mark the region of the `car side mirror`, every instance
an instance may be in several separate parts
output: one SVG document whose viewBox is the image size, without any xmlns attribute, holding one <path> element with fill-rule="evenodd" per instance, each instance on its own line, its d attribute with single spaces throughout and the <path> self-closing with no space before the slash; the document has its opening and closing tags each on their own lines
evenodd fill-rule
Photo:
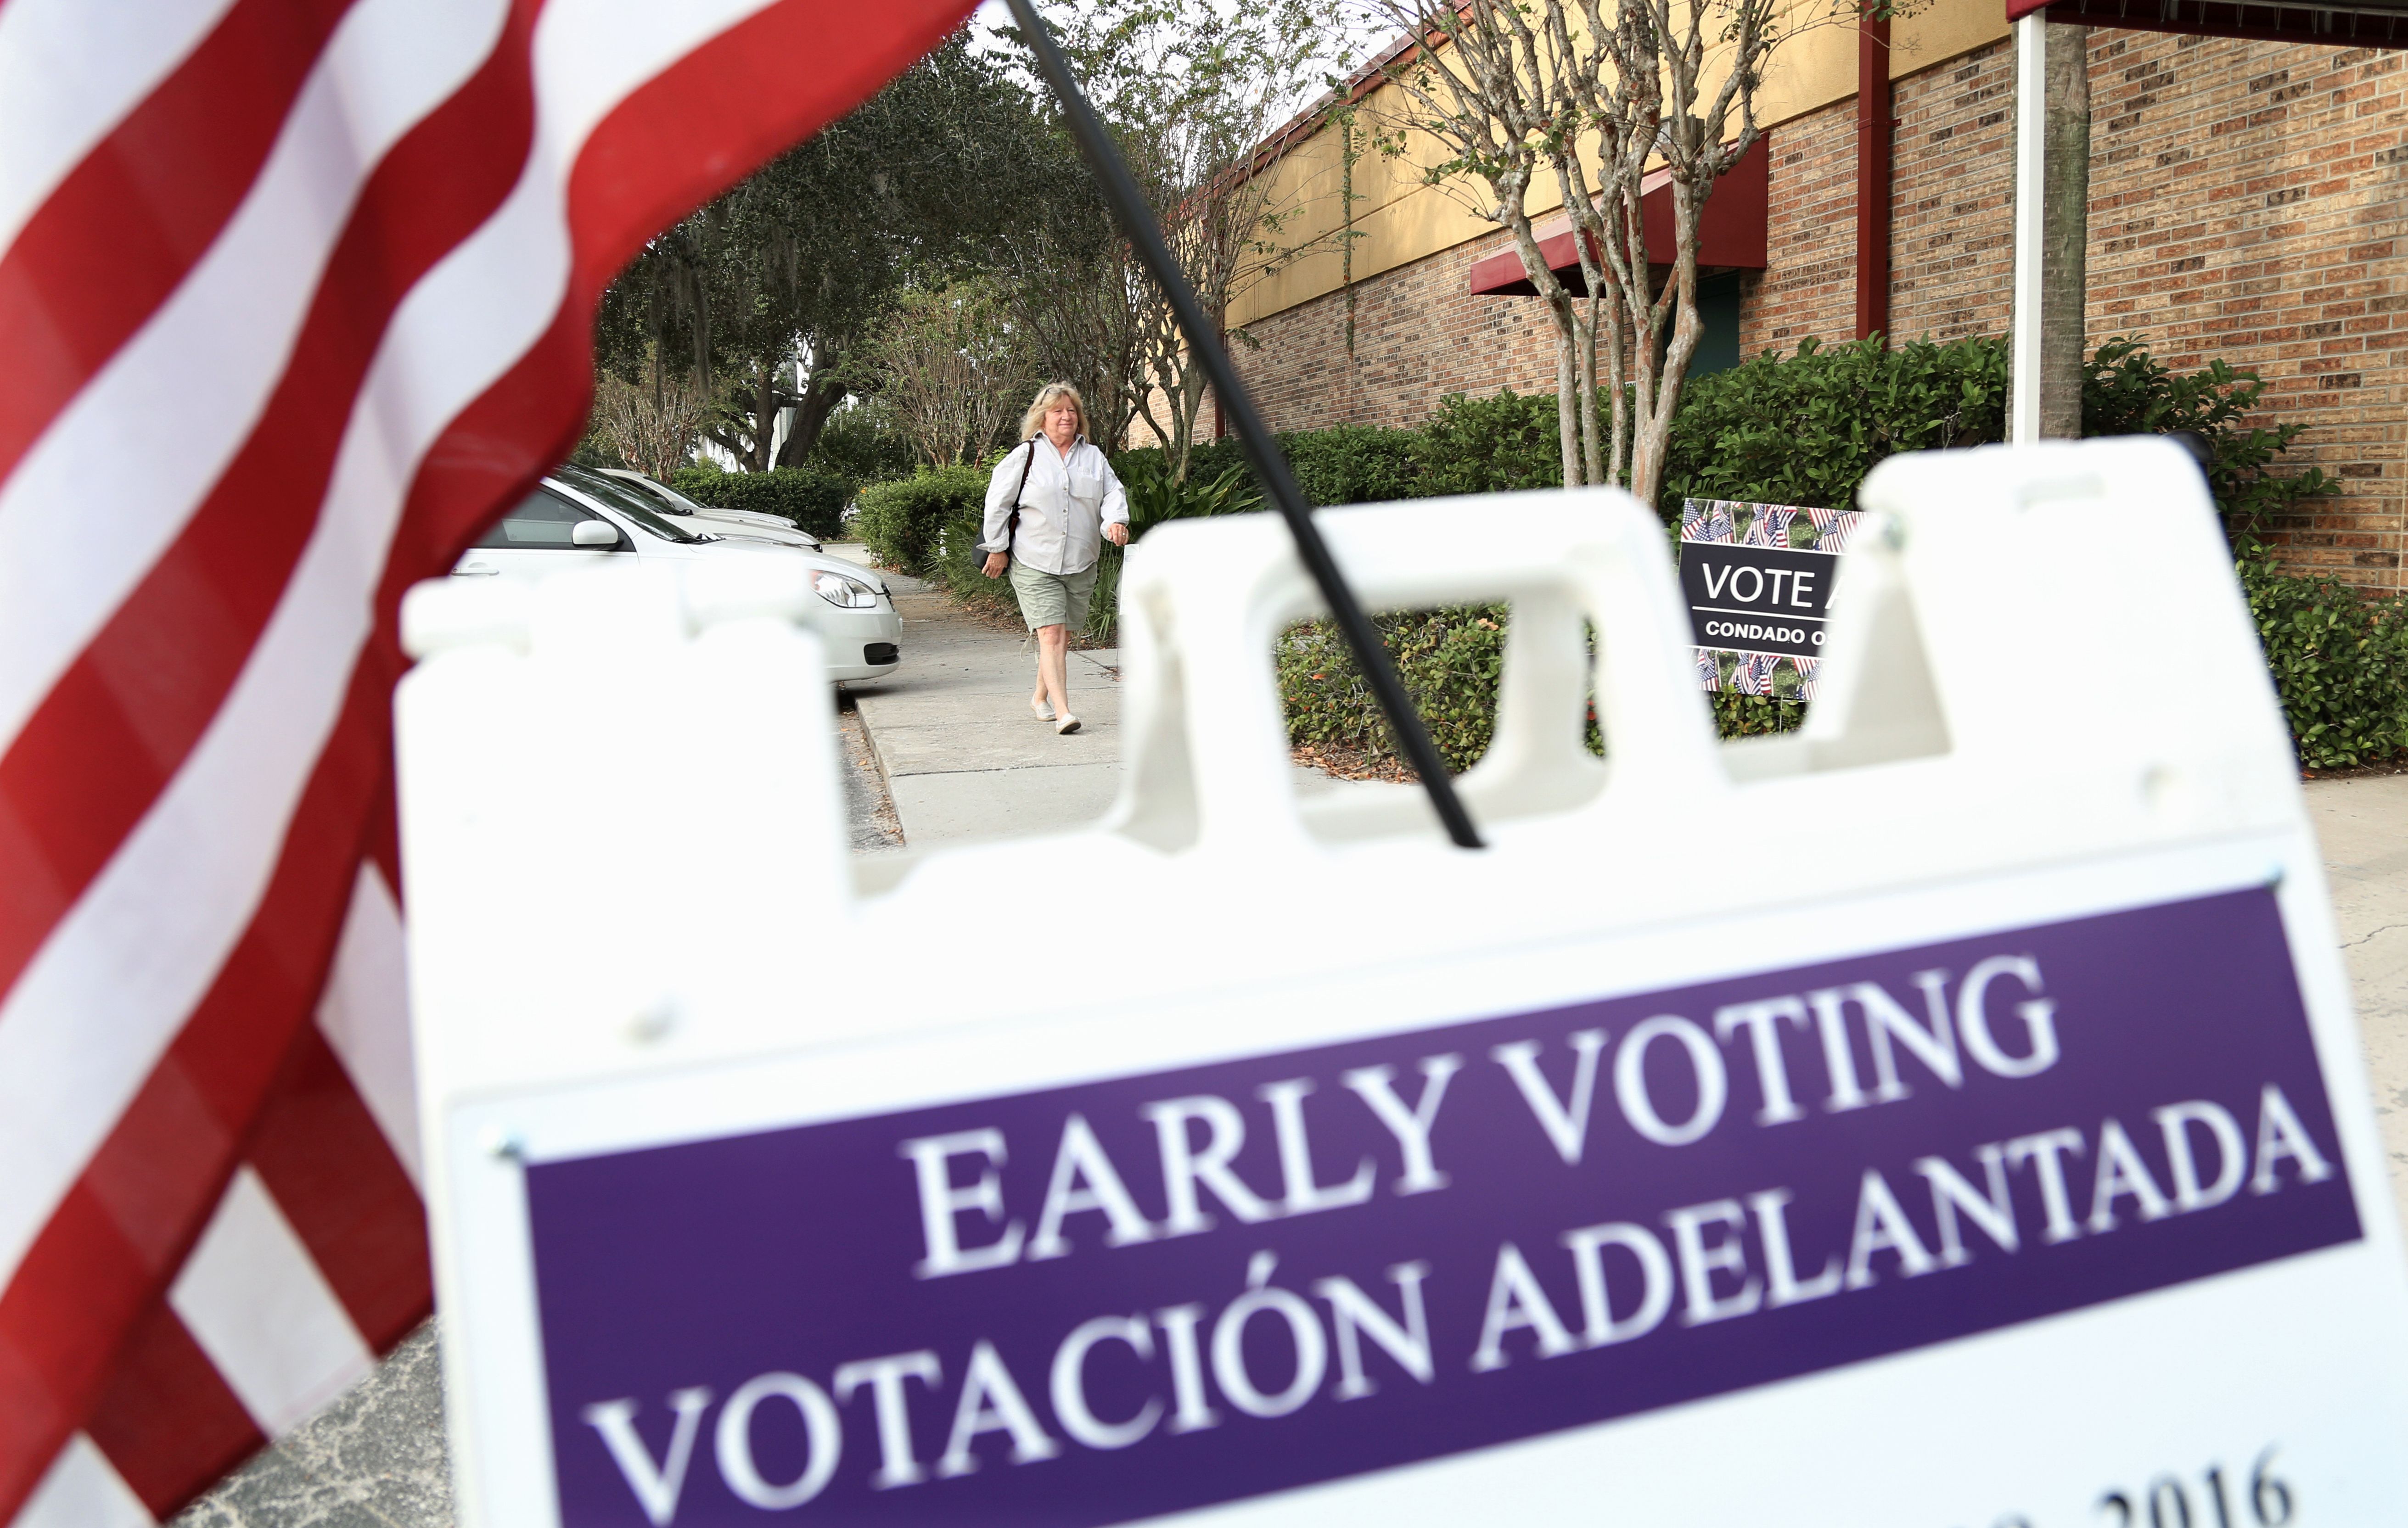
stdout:
<svg viewBox="0 0 2408 1528">
<path fill-rule="evenodd" d="M 613 524 L 598 520 L 582 520 L 572 526 L 571 545 L 580 548 L 607 548 L 618 546 L 622 539 L 622 534 Z"/>
</svg>

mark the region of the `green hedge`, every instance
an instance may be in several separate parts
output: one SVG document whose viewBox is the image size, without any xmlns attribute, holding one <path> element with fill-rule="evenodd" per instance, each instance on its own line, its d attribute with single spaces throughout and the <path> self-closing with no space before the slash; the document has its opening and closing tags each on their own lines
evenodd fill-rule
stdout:
<svg viewBox="0 0 2408 1528">
<path fill-rule="evenodd" d="M 965 513 L 982 514 L 989 471 L 976 466 L 953 465 L 867 486 L 859 492 L 852 530 L 880 564 L 915 577 L 930 577 L 949 523 Z"/>
<path fill-rule="evenodd" d="M 2085 433 L 2099 436 L 2196 430 L 2210 443 L 2209 484 L 2242 550 L 2240 568 L 2303 764 L 2322 768 L 2368 763 L 2408 752 L 2408 606 L 2371 602 L 2334 580 L 2297 578 L 2274 566 L 2254 532 L 2334 485 L 2319 469 L 2279 474 L 2272 467 L 2301 428 L 2243 429 L 2263 393 L 2258 378 L 2221 363 L 2180 376 L 2148 354 L 2141 339 L 2118 336 L 2094 351 L 2085 378 Z M 1873 465 L 1896 451 L 1967 447 L 2002 438 L 2007 369 L 2004 341 L 1981 337 L 1950 343 L 1804 345 L 1788 356 L 1768 353 L 1690 384 L 1670 444 L 1661 508 L 1670 522 L 1684 496 L 1845 507 Z M 1382 480 L 1382 494 L 1401 497 L 1553 485 L 1560 478 L 1554 398 L 1507 393 L 1478 401 L 1451 396 L 1420 431 L 1386 431 L 1381 460 L 1410 459 L 1409 481 Z M 1503 635 L 1502 607 L 1383 616 L 1383 636 L 1452 768 L 1467 767 L 1485 747 Z M 1390 747 L 1361 680 L 1318 624 L 1284 636 L 1277 656 L 1283 701 L 1296 741 Z M 1804 705 L 1720 693 L 1712 707 L 1726 738 L 1785 731 L 1802 722 Z M 1360 432 L 1328 449 L 1349 458 L 1366 453 Z"/>
<path fill-rule="evenodd" d="M 1966 447 L 2003 439 L 2009 355 L 2005 340 L 1981 337 L 1942 344 L 1920 341 L 1885 349 L 1873 340 L 1825 349 L 1810 338 L 1788 357 L 1767 353 L 1738 366 L 1689 381 L 1670 443 L 1659 511 L 1672 521 L 1685 497 L 1830 507 L 1849 506 L 1867 473 L 1883 459 L 1899 451 Z"/>
<path fill-rule="evenodd" d="M 2302 764 L 2312 768 L 2348 767 L 2390 760 L 2408 750 L 2408 600 L 2372 600 L 2334 579 L 2290 575 L 2276 568 L 2262 550 L 2253 546 L 2240 558 L 2239 572 Z"/>
<path fill-rule="evenodd" d="M 827 466 L 808 465 L 756 473 L 722 471 L 710 467 L 689 467 L 673 474 L 670 486 L 695 502 L 710 507 L 776 514 L 815 536 L 831 539 L 841 533 L 846 509 L 855 492 L 855 481 L 846 474 Z"/>
<path fill-rule="evenodd" d="M 1374 619 L 1391 660 L 1451 772 L 1460 772 L 1478 761 L 1490 743 L 1495 722 L 1495 699 L 1501 671 L 1504 607 L 1464 607 L 1382 615 Z M 1333 623 L 1316 621 L 1300 624 L 1283 635 L 1275 648 L 1275 668 L 1292 741 L 1393 754 L 1396 740 L 1367 681 Z"/>
<path fill-rule="evenodd" d="M 1008 576 L 989 579 L 982 571 L 986 554 L 978 549 L 983 519 L 983 505 L 954 510 L 942 529 L 936 551 L 928 559 L 924 576 L 966 606 L 993 616 L 1017 618 L 1020 612 L 1016 593 Z"/>
<path fill-rule="evenodd" d="M 2321 470 L 2274 470 L 2303 427 L 2243 428 L 2263 395 L 2260 380 L 2218 360 L 2199 372 L 2178 375 L 2150 355 L 2140 336 L 2114 336 L 2092 353 L 2084 383 L 2086 436 L 2199 432 L 2210 444 L 2209 482 L 2238 549 L 2238 567 L 2304 765 L 2339 768 L 2408 754 L 2408 602 L 2370 600 L 2337 581 L 2284 573 L 2264 550 L 2258 535 L 2335 485 Z M 1992 443 L 2003 437 L 2008 355 L 2003 339 L 1978 337 L 1950 343 L 1802 345 L 1689 381 L 1670 445 L 1659 508 L 1670 523 L 1685 496 L 1846 507 L 1871 468 L 1891 453 Z M 1281 436 L 1306 498 L 1326 505 L 1554 486 L 1560 478 L 1555 398 L 1506 392 L 1483 399 L 1452 396 L 1418 429 L 1351 425 Z M 1383 615 L 1378 623 L 1403 678 L 1453 768 L 1468 767 L 1487 747 L 1503 639 L 1502 606 Z M 1275 657 L 1292 735 L 1298 742 L 1387 750 L 1392 744 L 1358 674 L 1325 627 L 1309 622 L 1283 637 Z M 1805 707 L 1763 697 L 1716 694 L 1713 708 L 1725 737 L 1784 731 L 1800 724 Z M 1193 450 L 1191 483 L 1236 471 L 1252 486 L 1236 441 L 1222 439 Z M 1125 481 L 1161 476 L 1161 452 L 1124 451 L 1114 461 Z"/>
<path fill-rule="evenodd" d="M 1421 429 L 1412 432 L 1416 478 L 1410 496 L 1435 496 L 1558 487 L 1562 484 L 1560 436 L 1555 394 L 1519 394 L 1510 389 L 1478 400 L 1449 394 Z"/>
<path fill-rule="evenodd" d="M 1510 391 L 1476 399 L 1450 393 L 1424 425 L 1410 428 L 1349 424 L 1280 435 L 1280 443 L 1306 501 L 1318 507 L 1553 486 L 1561 483 L 1555 397 Z M 1192 447 L 1189 479 L 1208 482 L 1232 470 L 1242 474 L 1251 497 L 1260 498 L 1241 448 L 1233 437 Z M 1114 466 L 1125 481 L 1163 473 L 1165 454 L 1155 447 L 1116 453 Z"/>
</svg>

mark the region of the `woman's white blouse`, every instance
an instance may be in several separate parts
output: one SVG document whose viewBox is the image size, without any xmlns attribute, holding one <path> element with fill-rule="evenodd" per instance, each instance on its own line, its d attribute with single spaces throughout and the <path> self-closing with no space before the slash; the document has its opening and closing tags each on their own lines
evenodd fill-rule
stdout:
<svg viewBox="0 0 2408 1528">
<path fill-rule="evenodd" d="M 1006 453 L 994 471 L 987 495 L 981 549 L 989 552 L 1006 550 L 1006 526 L 1025 464 L 1026 489 L 1018 495 L 1022 515 L 1010 546 L 1011 554 L 1035 570 L 1073 575 L 1093 566 L 1099 554 L 1103 523 L 1127 523 L 1125 492 L 1102 451 L 1082 436 L 1066 458 L 1041 435 Z"/>
</svg>

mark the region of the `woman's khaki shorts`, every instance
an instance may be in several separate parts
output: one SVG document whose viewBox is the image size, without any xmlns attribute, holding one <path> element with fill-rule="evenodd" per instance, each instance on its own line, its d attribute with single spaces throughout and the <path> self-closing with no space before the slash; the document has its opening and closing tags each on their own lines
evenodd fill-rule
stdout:
<svg viewBox="0 0 2408 1528">
<path fill-rule="evenodd" d="M 1067 625 L 1074 635 L 1083 630 L 1097 571 L 1094 564 L 1080 573 L 1062 575 L 1031 568 L 1016 557 L 1010 562 L 1009 575 L 1029 631 L 1049 625 Z"/>
</svg>

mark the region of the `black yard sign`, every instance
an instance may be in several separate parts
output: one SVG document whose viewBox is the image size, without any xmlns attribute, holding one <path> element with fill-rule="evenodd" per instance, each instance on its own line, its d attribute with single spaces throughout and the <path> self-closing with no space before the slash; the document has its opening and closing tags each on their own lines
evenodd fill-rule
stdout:
<svg viewBox="0 0 2408 1528">
<path fill-rule="evenodd" d="M 1828 603 L 1844 547 L 1858 517 L 1855 511 L 1695 499 L 1684 502 L 1680 574 L 1690 613 L 1702 688 L 1791 700 L 1811 700 L 1824 644 Z"/>
<path fill-rule="evenodd" d="M 1825 637 L 1826 608 L 1839 561 L 1835 553 L 1734 545 L 1691 544 L 1683 548 L 1681 575 L 1698 645 L 1711 649 L 1808 658 L 1820 657 Z"/>
</svg>

